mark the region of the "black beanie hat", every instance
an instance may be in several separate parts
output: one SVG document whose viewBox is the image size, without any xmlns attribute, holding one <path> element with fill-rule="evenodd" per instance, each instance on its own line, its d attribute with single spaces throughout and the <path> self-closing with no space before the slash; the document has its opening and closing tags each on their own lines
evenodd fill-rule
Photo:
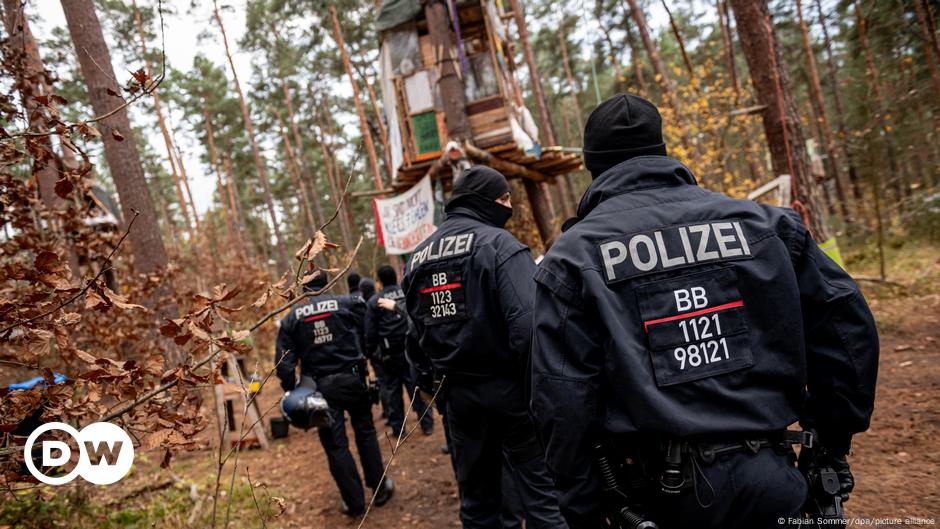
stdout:
<svg viewBox="0 0 940 529">
<path fill-rule="evenodd" d="M 359 290 L 362 298 L 368 300 L 374 295 L 376 290 L 375 283 L 372 279 L 366 278 L 362 278 L 359 284 Z"/>
<path fill-rule="evenodd" d="M 347 284 L 350 291 L 358 290 L 361 278 L 359 274 L 355 272 L 352 272 L 347 275 Z"/>
<path fill-rule="evenodd" d="M 464 171 L 454 185 L 451 197 L 445 205 L 445 212 L 450 212 L 459 207 L 463 207 L 473 210 L 482 216 L 485 220 L 498 227 L 503 227 L 512 214 L 512 209 L 494 201 L 512 190 L 504 174 L 489 167 L 481 165 L 475 165 Z"/>
<path fill-rule="evenodd" d="M 453 188 L 451 197 L 447 204 L 448 208 L 463 197 L 475 194 L 489 200 L 495 200 L 510 191 L 509 183 L 503 174 L 487 166 L 481 165 L 475 165 L 465 170 L 457 180 Z"/>
<path fill-rule="evenodd" d="M 326 286 L 328 282 L 328 277 L 326 272 L 321 269 L 318 274 L 303 286 L 305 292 L 310 293 L 314 293 Z"/>
<path fill-rule="evenodd" d="M 585 167 L 595 178 L 617 164 L 641 155 L 656 155 L 663 156 L 667 154 L 662 135 L 662 119 L 655 105 L 643 98 L 630 93 L 622 93 L 614 96 L 600 104 L 590 115 L 585 125 L 583 140 L 583 158 Z"/>
<path fill-rule="evenodd" d="M 384 287 L 392 286 L 397 284 L 397 275 L 393 267 L 389 265 L 384 265 L 377 269 L 376 273 L 377 277 Z"/>
</svg>

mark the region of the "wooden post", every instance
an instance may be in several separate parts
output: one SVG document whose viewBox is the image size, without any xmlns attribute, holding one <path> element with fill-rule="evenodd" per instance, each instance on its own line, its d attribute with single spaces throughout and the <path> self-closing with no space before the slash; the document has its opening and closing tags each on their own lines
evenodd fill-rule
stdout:
<svg viewBox="0 0 940 529">
<path fill-rule="evenodd" d="M 472 135 L 468 117 L 466 111 L 466 102 L 462 80 L 458 74 L 452 50 L 450 27 L 446 6 L 442 0 L 430 0 L 425 6 L 425 11 L 435 62 L 440 72 L 437 88 L 442 100 L 448 139 L 462 143 L 472 139 Z"/>
</svg>

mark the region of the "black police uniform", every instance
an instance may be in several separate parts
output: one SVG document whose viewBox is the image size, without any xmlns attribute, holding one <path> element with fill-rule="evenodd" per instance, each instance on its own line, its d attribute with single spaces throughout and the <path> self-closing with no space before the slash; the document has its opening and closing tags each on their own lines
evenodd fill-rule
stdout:
<svg viewBox="0 0 940 529">
<path fill-rule="evenodd" d="M 512 211 L 493 202 L 503 188 L 486 183 L 501 183 L 507 193 L 509 188 L 502 174 L 478 165 L 462 175 L 446 208 L 447 216 L 440 228 L 412 253 L 403 282 L 407 306 L 416 330 L 409 338 L 408 355 L 424 375 L 431 367 L 438 378 L 443 377 L 443 395 L 461 501 L 460 515 L 464 528 L 498 528 L 501 506 L 501 477 L 504 448 L 512 462 L 523 503 L 533 527 L 565 527 L 551 479 L 526 406 L 523 383 L 526 358 L 530 340 L 535 265 L 527 248 L 502 228 Z M 473 190 L 487 188 L 488 197 Z"/>
<path fill-rule="evenodd" d="M 607 439 L 622 463 L 624 454 L 640 454 L 630 467 L 651 518 L 665 528 L 777 528 L 777 519 L 798 513 L 807 495 L 807 483 L 794 466 L 792 450 L 774 442 L 779 433 L 797 420 L 816 425 L 819 441 L 835 454 L 846 454 L 852 434 L 867 429 L 872 411 L 879 346 L 873 318 L 855 282 L 819 249 L 794 211 L 731 198 L 699 188 L 689 168 L 667 156 L 639 156 L 616 165 L 597 177 L 582 198 L 576 221 L 558 239 L 538 267 L 532 350 L 532 406 L 562 498 L 563 510 L 571 526 L 596 526 L 600 513 L 601 483 L 593 455 L 595 443 Z M 663 451 L 672 441 L 674 464 L 686 481 L 673 495 L 659 493 L 667 466 Z M 714 447 L 733 447 L 721 456 Z"/>
<path fill-rule="evenodd" d="M 427 405 L 415 391 L 415 378 L 405 356 L 405 346 L 408 329 L 407 315 L 396 311 L 390 311 L 379 307 L 378 300 L 383 298 L 398 302 L 403 301 L 405 296 L 401 288 L 396 283 L 386 285 L 369 299 L 366 306 L 365 321 L 365 339 L 366 351 L 378 360 L 377 364 L 381 366 L 383 399 L 388 406 L 388 418 L 395 435 L 399 434 L 403 426 L 406 414 L 402 392 L 403 388 L 416 399 L 413 405 L 416 414 L 421 418 L 422 431 L 429 433 L 433 430 L 434 419 L 432 410 L 427 409 Z"/>
<path fill-rule="evenodd" d="M 318 428 L 319 438 L 327 456 L 330 471 L 339 488 L 344 504 L 351 514 L 362 513 L 365 507 L 364 493 L 361 480 L 350 450 L 345 428 L 345 413 L 349 414 L 366 483 L 373 490 L 379 485 L 383 471 L 383 463 L 371 412 L 371 405 L 362 371 L 364 359 L 359 343 L 366 303 L 358 296 L 340 295 L 311 296 L 306 303 L 295 306 L 281 321 L 276 344 L 277 374 L 285 391 L 294 389 L 296 362 L 300 361 L 301 374 L 312 377 L 329 405 L 331 425 Z"/>
</svg>

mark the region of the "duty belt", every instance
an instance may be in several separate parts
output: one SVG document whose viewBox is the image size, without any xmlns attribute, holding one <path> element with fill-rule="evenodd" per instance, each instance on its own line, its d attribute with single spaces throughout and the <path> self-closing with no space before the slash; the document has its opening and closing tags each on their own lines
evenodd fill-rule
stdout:
<svg viewBox="0 0 940 529">
<path fill-rule="evenodd" d="M 784 448 L 793 445 L 799 445 L 810 448 L 813 446 L 815 440 L 812 432 L 786 430 L 777 434 L 761 438 L 746 439 L 735 443 L 725 444 L 714 444 L 710 443 L 690 444 L 687 449 L 694 455 L 698 455 L 704 464 L 711 465 L 719 456 L 742 452 L 750 452 L 755 454 L 764 448 Z"/>
<path fill-rule="evenodd" d="M 699 497 L 697 474 L 704 475 L 699 467 L 699 462 L 705 465 L 711 465 L 721 456 L 744 452 L 756 454 L 763 448 L 788 449 L 792 445 L 800 445 L 806 447 L 813 447 L 815 440 L 811 432 L 785 430 L 762 437 L 747 438 L 733 443 L 684 441 L 675 440 L 665 443 L 663 469 L 659 479 L 660 491 L 666 494 L 677 494 L 689 488 L 693 488 L 699 503 L 703 508 L 707 506 Z M 705 482 L 711 489 L 711 485 L 705 478 Z"/>
</svg>

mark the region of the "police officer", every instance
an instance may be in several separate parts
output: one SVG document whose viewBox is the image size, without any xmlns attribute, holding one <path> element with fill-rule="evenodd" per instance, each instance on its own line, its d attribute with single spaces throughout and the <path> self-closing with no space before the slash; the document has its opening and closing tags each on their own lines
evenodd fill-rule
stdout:
<svg viewBox="0 0 940 529">
<path fill-rule="evenodd" d="M 360 289 L 361 277 L 358 273 L 354 272 L 349 272 L 346 278 L 348 290 L 350 295 L 361 297 L 365 300 L 369 298 L 363 296 Z"/>
<path fill-rule="evenodd" d="M 359 293 L 364 300 L 370 299 L 374 294 L 376 290 L 376 286 L 374 281 L 371 278 L 365 277 L 360 279 L 358 286 Z"/>
<path fill-rule="evenodd" d="M 411 255 L 403 283 L 407 307 L 416 331 L 409 338 L 408 355 L 419 370 L 419 385 L 430 393 L 428 374 L 432 372 L 442 384 L 461 503 L 460 515 L 464 528 L 498 528 L 501 505 L 501 477 L 504 449 L 510 457 L 522 500 L 534 528 L 565 527 L 551 480 L 526 407 L 523 383 L 530 338 L 535 266 L 527 247 L 502 228 L 512 213 L 508 182 L 502 174 L 483 165 L 466 169 L 454 186 L 452 196 L 445 207 L 446 217 L 436 232 L 418 246 Z"/>
<path fill-rule="evenodd" d="M 349 414 L 366 483 L 374 491 L 378 488 L 375 504 L 381 506 L 391 498 L 395 487 L 390 479 L 382 481 L 383 463 L 372 418 L 371 405 L 363 374 L 364 359 L 359 340 L 365 309 L 365 302 L 356 295 L 310 295 L 306 302 L 295 306 L 281 321 L 276 343 L 277 374 L 285 391 L 295 388 L 296 366 L 299 359 L 301 374 L 311 378 L 329 405 L 330 424 L 318 429 L 320 441 L 326 453 L 330 471 L 342 496 L 342 511 L 351 516 L 359 516 L 365 511 L 365 499 L 361 479 L 350 451 L 345 428 L 345 413 Z M 317 292 L 327 284 L 326 274 L 322 272 L 305 286 L 309 294 Z"/>
<path fill-rule="evenodd" d="M 403 388 L 416 399 L 413 405 L 416 414 L 420 417 L 422 432 L 426 435 L 433 434 L 434 420 L 433 413 L 422 400 L 415 392 L 415 375 L 405 356 L 405 344 L 408 331 L 408 315 L 395 310 L 387 310 L 379 307 L 379 299 L 385 299 L 397 303 L 403 301 L 405 296 L 397 281 L 397 275 L 391 266 L 383 265 L 377 271 L 377 276 L 383 287 L 367 301 L 364 326 L 366 351 L 378 359 L 377 364 L 381 365 L 384 401 L 388 406 L 389 422 L 396 437 L 400 434 L 406 415 L 402 393 Z"/>
<path fill-rule="evenodd" d="M 646 514 L 663 528 L 778 528 L 777 519 L 796 517 L 808 495 L 807 482 L 795 467 L 791 442 L 810 437 L 784 431 L 796 421 L 815 429 L 816 464 L 833 468 L 839 475 L 841 500 L 854 485 L 845 459 L 853 434 L 867 429 L 872 411 L 879 349 L 873 316 L 852 278 L 820 250 L 795 211 L 732 198 L 700 188 L 690 169 L 666 154 L 659 113 L 651 103 L 634 95 L 620 94 L 604 102 L 591 114 L 584 130 L 584 163 L 594 179 L 580 202 L 577 214 L 543 260 L 538 271 L 532 349 L 532 409 L 546 445 L 548 463 L 556 475 L 565 515 L 572 527 L 599 527 L 605 514 L 596 445 L 606 443 L 608 461 L 621 475 L 622 492 L 644 502 Z"/>
</svg>

